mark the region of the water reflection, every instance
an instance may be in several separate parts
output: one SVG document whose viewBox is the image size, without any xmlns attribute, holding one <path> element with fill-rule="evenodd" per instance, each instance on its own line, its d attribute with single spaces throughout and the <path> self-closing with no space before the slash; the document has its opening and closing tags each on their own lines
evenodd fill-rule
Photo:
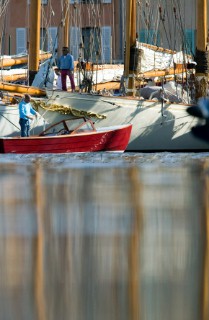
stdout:
<svg viewBox="0 0 209 320">
<path fill-rule="evenodd" d="M 52 320 L 57 319 L 94 320 L 159 320 L 164 319 L 177 320 L 209 320 L 209 315 L 209 196 L 208 165 L 206 161 L 198 165 L 183 167 L 173 167 L 151 166 L 147 168 L 140 168 L 134 165 L 121 168 L 110 167 L 90 168 L 56 168 L 37 161 L 34 165 L 0 164 L 0 257 L 1 265 L 0 288 L 0 319 L 6 320 L 15 319 L 25 319 Z"/>
</svg>

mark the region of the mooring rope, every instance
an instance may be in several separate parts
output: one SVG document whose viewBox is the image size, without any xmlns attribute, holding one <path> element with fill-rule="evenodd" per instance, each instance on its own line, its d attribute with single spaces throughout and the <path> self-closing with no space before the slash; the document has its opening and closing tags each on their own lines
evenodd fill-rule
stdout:
<svg viewBox="0 0 209 320">
<path fill-rule="evenodd" d="M 105 119 L 106 117 L 107 116 L 103 115 L 92 112 L 81 110 L 76 109 L 69 106 L 66 106 L 55 104 L 48 105 L 47 103 L 43 101 L 39 101 L 31 100 L 31 102 L 33 105 L 34 109 L 38 112 L 38 108 L 40 107 L 46 110 L 47 111 L 58 112 L 61 114 L 68 115 L 68 114 L 73 116 L 80 117 L 87 117 L 101 119 Z"/>
</svg>

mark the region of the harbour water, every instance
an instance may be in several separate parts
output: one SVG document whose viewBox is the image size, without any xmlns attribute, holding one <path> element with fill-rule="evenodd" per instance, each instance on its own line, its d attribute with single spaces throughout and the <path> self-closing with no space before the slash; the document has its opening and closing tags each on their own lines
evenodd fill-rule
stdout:
<svg viewBox="0 0 209 320">
<path fill-rule="evenodd" d="M 0 155 L 0 257 L 1 265 L 0 288 L 0 319 L 5 320 L 58 320 L 128 320 L 209 320 L 209 153 L 168 153 L 93 153 L 50 155 Z"/>
</svg>

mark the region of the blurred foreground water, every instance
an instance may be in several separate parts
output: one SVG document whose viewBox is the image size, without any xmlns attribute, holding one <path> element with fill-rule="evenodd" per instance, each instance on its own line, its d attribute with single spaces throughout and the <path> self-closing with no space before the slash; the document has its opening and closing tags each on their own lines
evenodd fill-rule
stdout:
<svg viewBox="0 0 209 320">
<path fill-rule="evenodd" d="M 119 154 L 97 153 L 98 154 L 50 155 L 2 155 L 0 159 L 0 274 L 0 320 L 6 320 L 119 320 L 209 320 L 209 154 Z"/>
</svg>

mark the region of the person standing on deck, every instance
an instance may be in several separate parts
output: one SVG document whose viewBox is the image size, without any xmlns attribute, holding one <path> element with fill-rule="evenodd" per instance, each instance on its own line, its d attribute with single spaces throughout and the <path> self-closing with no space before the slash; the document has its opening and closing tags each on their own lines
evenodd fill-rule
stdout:
<svg viewBox="0 0 209 320">
<path fill-rule="evenodd" d="M 70 78 L 72 92 L 76 91 L 75 90 L 74 75 L 74 60 L 73 56 L 69 53 L 69 51 L 68 47 L 63 47 L 62 50 L 63 53 L 61 57 L 58 59 L 57 66 L 61 73 L 62 90 L 65 91 L 67 91 L 67 76 L 69 76 L 69 80 Z"/>
<path fill-rule="evenodd" d="M 19 115 L 20 119 L 19 122 L 21 129 L 21 137 L 29 137 L 30 135 L 30 124 L 34 117 L 38 117 L 38 113 L 33 109 L 31 103 L 30 104 L 31 99 L 30 95 L 26 94 L 25 94 L 24 98 L 19 104 Z"/>
</svg>

